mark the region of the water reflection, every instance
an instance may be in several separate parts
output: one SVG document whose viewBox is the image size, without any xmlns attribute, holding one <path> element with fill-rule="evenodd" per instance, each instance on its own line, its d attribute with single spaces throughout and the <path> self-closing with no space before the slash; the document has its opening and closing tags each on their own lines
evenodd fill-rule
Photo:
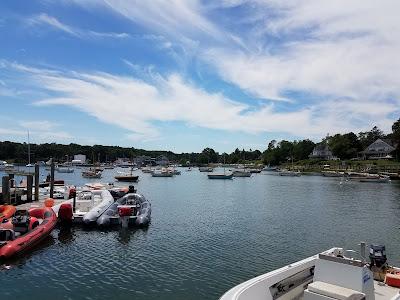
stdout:
<svg viewBox="0 0 400 300">
<path fill-rule="evenodd" d="M 58 234 L 58 239 L 60 243 L 64 244 L 68 244 L 72 243 L 75 239 L 75 236 L 74 229 L 69 226 L 64 226 L 66 227 L 61 227 Z"/>
</svg>

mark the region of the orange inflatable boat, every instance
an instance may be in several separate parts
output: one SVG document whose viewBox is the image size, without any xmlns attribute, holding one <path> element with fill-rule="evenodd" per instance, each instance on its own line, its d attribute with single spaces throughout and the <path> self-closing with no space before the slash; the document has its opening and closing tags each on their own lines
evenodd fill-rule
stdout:
<svg viewBox="0 0 400 300">
<path fill-rule="evenodd" d="M 8 219 L 13 216 L 16 210 L 16 208 L 12 205 L 0 205 L 0 223 L 2 223 L 4 219 Z"/>
<path fill-rule="evenodd" d="M 1 223 L 0 228 L 0 258 L 6 259 L 7 258 L 24 253 L 40 242 L 49 235 L 56 225 L 57 221 L 57 217 L 52 208 L 45 207 L 43 208 L 33 208 L 28 211 L 24 210 L 17 210 L 12 218 L 5 222 Z"/>
</svg>

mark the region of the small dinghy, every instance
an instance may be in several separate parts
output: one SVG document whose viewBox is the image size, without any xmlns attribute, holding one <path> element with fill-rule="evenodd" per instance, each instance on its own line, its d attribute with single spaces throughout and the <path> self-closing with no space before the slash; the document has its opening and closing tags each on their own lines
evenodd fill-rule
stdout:
<svg viewBox="0 0 400 300">
<path fill-rule="evenodd" d="M 4 219 L 7 219 L 13 216 L 16 211 L 16 210 L 15 206 L 11 205 L 0 205 L 0 223 L 2 223 Z"/>
<path fill-rule="evenodd" d="M 71 222 L 76 223 L 84 223 L 85 225 L 89 225 L 94 223 L 114 201 L 114 198 L 108 190 L 91 190 L 87 191 L 82 191 L 77 193 L 75 203 L 75 212 L 72 213 L 74 199 L 70 199 L 57 205 L 53 206 L 53 209 L 56 213 L 61 221 L 67 223 Z"/>
<path fill-rule="evenodd" d="M 107 227 L 123 223 L 123 218 L 128 217 L 126 221 L 130 225 L 142 226 L 146 226 L 150 223 L 151 215 L 151 205 L 149 201 L 142 195 L 138 193 L 129 193 L 117 200 L 97 219 L 97 225 L 101 227 Z"/>
<path fill-rule="evenodd" d="M 24 210 L 17 210 L 14 216 L 0 225 L 0 258 L 9 258 L 13 256 L 21 254 L 29 250 L 36 245 L 51 233 L 57 223 L 57 219 L 56 215 L 52 209 L 48 207 L 44 207 L 42 208 L 33 208 L 28 211 Z"/>
</svg>

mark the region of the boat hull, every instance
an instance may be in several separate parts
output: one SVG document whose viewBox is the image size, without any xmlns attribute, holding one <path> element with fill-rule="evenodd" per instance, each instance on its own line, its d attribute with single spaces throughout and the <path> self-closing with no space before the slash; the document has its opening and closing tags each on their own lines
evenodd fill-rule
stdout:
<svg viewBox="0 0 400 300">
<path fill-rule="evenodd" d="M 114 177 L 117 181 L 124 182 L 137 182 L 139 178 L 139 176 L 116 176 Z"/>
<path fill-rule="evenodd" d="M 6 259 L 18 255 L 25 253 L 40 242 L 49 235 L 56 225 L 57 221 L 56 215 L 52 209 L 47 207 L 42 208 L 33 208 L 29 210 L 29 215 L 39 219 L 43 219 L 43 222 L 29 232 L 11 241 L 4 242 L 0 249 L 0 258 Z"/>
<path fill-rule="evenodd" d="M 129 225 L 134 226 L 145 226 L 149 225 L 151 218 L 151 205 L 149 201 L 145 197 L 140 194 L 131 193 L 122 197 L 115 202 L 98 218 L 96 222 L 98 226 L 103 228 L 118 225 L 121 223 L 120 218 L 118 214 L 118 206 L 125 205 L 129 204 L 129 202 L 133 202 L 140 206 L 135 214 L 129 217 Z"/>
<path fill-rule="evenodd" d="M 211 174 L 207 175 L 208 177 L 208 179 L 228 179 L 228 180 L 233 178 L 233 174 L 228 175 L 220 174 Z"/>
</svg>

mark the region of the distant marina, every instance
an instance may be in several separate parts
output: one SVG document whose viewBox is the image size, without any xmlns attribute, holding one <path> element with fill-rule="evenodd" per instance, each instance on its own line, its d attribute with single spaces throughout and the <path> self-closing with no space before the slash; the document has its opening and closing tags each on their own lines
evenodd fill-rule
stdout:
<svg viewBox="0 0 400 300">
<path fill-rule="evenodd" d="M 118 264 L 104 264 L 109 272 L 119 272 L 115 268 L 119 266 L 121 272 L 133 276 L 128 281 L 133 291 L 144 291 L 143 295 L 136 294 L 138 299 L 174 298 L 177 292 L 181 297 L 195 299 L 216 299 L 236 283 L 298 259 L 318 252 L 338 243 L 351 247 L 362 238 L 384 243 L 395 264 L 400 262 L 396 250 L 400 245 L 396 232 L 398 209 L 393 202 L 400 190 L 399 182 L 394 179 L 378 186 L 375 181 L 362 182 L 360 178 L 376 176 L 365 172 L 333 170 L 325 164 L 319 173 L 292 171 L 302 176 L 278 176 L 283 172 L 287 173 L 291 166 L 279 168 L 257 165 L 225 165 L 225 172 L 234 176 L 228 182 L 208 179 L 209 174 L 223 174 L 224 166 L 215 164 L 200 168 L 193 166 L 151 166 L 138 168 L 131 165 L 127 168 L 112 164 L 95 166 L 67 166 L 75 172 L 54 172 L 54 206 L 69 200 L 71 188 L 90 194 L 105 191 L 113 193 L 125 192 L 132 182 L 117 181 L 118 175 L 138 176 L 138 180 L 133 183 L 137 192 L 151 202 L 151 224 L 147 227 L 124 230 L 115 208 L 109 211 L 111 218 L 97 222 L 101 224 L 113 224 L 111 232 L 105 225 L 95 226 L 88 231 L 78 224 L 67 230 L 58 227 L 30 253 L 5 262 L 0 276 L 2 281 L 9 285 L 14 295 L 20 295 L 30 287 L 13 284 L 10 280 L 18 270 L 25 270 L 25 276 L 35 276 L 35 272 L 27 271 L 44 262 L 43 269 L 56 267 L 74 282 L 77 275 L 70 273 L 76 266 L 90 264 L 99 265 L 106 247 L 109 256 L 115 262 L 123 258 L 130 268 L 122 267 Z M 34 179 L 31 197 L 25 185 L 27 176 L 35 177 L 34 168 L 14 166 L 15 189 L 10 194 L 11 203 L 22 203 L 16 208 L 43 207 L 50 194 L 50 183 L 43 184 L 51 171 L 46 170 L 46 165 L 41 164 L 38 168 L 40 185 L 39 201 L 35 201 Z M 352 225 L 352 215 L 345 213 L 356 209 L 361 218 L 369 220 L 375 215 L 371 207 L 379 199 L 380 213 L 386 217 L 355 228 L 345 236 L 336 234 Z M 53 294 L 67 297 L 76 294 L 77 290 L 88 291 L 89 287 L 81 283 L 65 284 L 69 290 L 63 288 L 54 280 L 68 280 L 59 274 L 55 277 L 46 276 L 42 279 L 52 282 Z M 302 244 L 304 234 L 315 241 L 302 248 L 297 254 L 272 253 L 269 247 L 283 247 L 286 243 Z M 135 261 L 144 255 L 148 272 L 141 273 Z M 81 175 L 90 168 L 102 174 L 100 178 L 86 178 Z M 255 239 L 259 241 L 258 249 L 246 249 L 244 245 Z M 150 283 L 167 274 L 172 280 L 162 280 L 155 289 Z M 125 287 L 125 281 L 118 275 L 112 283 L 117 287 Z M 99 274 L 106 269 L 98 267 L 96 273 L 89 272 L 91 277 L 100 281 Z M 76 205 L 78 214 L 88 210 L 78 200 Z M 70 262 L 71 266 L 60 267 L 59 259 Z M 255 264 L 239 263 L 251 256 Z M 327 234 L 329 224 L 335 224 L 335 231 Z M 174 282 L 177 288 L 166 292 L 167 287 Z M 159 173 L 169 175 L 159 179 L 152 176 Z M 13 174 L 2 171 L 3 179 Z M 321 228 L 315 231 L 308 231 L 309 226 Z M 123 255 L 121 249 L 126 247 L 130 250 Z M 224 274 L 227 280 L 222 281 L 218 274 Z M 177 254 L 180 259 L 180 264 L 174 263 Z M 240 266 L 240 272 L 234 272 L 236 264 Z M 177 283 L 188 277 L 189 283 Z M 214 284 L 203 285 L 203 279 Z M 122 292 L 122 299 L 131 294 Z M 111 291 L 102 294 L 112 297 Z M 247 214 L 241 214 L 243 205 Z M 163 268 L 164 263 L 170 265 L 168 269 Z M 222 262 L 214 264 L 217 257 Z M 55 256 L 62 249 L 64 254 Z M 225 249 L 224 253 L 219 252 L 220 247 Z M 317 217 L 322 212 L 324 219 Z M 191 293 L 197 289 L 196 296 Z"/>
</svg>

